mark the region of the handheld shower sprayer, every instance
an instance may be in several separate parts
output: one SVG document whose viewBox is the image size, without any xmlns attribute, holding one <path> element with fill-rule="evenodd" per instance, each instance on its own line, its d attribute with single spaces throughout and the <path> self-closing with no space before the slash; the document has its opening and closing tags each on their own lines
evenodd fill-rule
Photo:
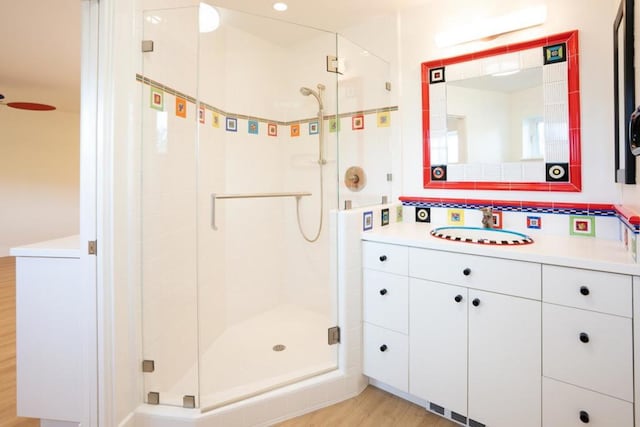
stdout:
<svg viewBox="0 0 640 427">
<path fill-rule="evenodd" d="M 303 96 L 307 96 L 311 95 L 317 100 L 319 107 L 318 113 L 319 141 L 319 154 L 318 163 L 322 165 L 326 164 L 326 160 L 324 157 L 324 135 L 323 116 L 324 118 L 323 109 L 323 102 L 322 98 L 323 92 L 326 88 L 323 84 L 319 83 L 317 86 L 317 91 L 314 90 L 307 87 L 301 87 L 300 92 Z"/>
<path fill-rule="evenodd" d="M 323 172 L 324 166 L 327 162 L 324 156 L 324 126 L 323 122 L 324 118 L 322 94 L 326 87 L 323 84 L 319 83 L 316 91 L 307 87 L 300 87 L 300 93 L 304 96 L 312 95 L 318 101 L 318 111 L 317 115 L 318 119 L 318 139 L 319 143 L 318 147 L 319 151 L 317 164 L 320 166 L 319 171 L 320 200 L 319 213 L 319 223 L 316 235 L 313 237 L 309 237 L 305 234 L 301 224 L 300 213 L 300 198 L 296 198 L 296 208 L 298 227 L 303 238 L 310 243 L 317 241 L 321 234 L 323 223 L 324 200 L 323 179 Z"/>
<path fill-rule="evenodd" d="M 322 92 L 325 90 L 325 86 L 322 84 L 318 84 L 317 87 L 318 91 L 316 91 L 307 87 L 301 87 L 300 89 L 300 93 L 305 96 L 313 95 L 316 99 L 318 102 L 319 106 L 319 110 L 323 110 Z"/>
</svg>

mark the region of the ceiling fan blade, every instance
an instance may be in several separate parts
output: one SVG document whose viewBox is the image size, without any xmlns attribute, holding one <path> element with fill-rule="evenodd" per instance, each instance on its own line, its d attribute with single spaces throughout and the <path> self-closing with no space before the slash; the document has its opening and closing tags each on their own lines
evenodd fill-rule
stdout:
<svg viewBox="0 0 640 427">
<path fill-rule="evenodd" d="M 12 108 L 27 110 L 36 111 L 49 111 L 54 110 L 57 108 L 50 105 L 44 104 L 25 102 L 10 102 L 5 104 L 6 105 Z"/>
</svg>

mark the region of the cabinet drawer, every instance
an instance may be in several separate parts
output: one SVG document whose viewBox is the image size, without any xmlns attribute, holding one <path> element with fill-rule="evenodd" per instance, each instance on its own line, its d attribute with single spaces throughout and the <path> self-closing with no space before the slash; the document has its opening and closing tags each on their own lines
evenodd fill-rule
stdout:
<svg viewBox="0 0 640 427">
<path fill-rule="evenodd" d="M 582 427 L 586 425 L 597 427 L 634 427 L 632 403 L 627 402 L 547 378 L 543 378 L 543 427 Z M 583 420 L 579 419 L 582 415 Z"/>
<path fill-rule="evenodd" d="M 365 269 L 363 273 L 364 279 L 364 321 L 389 329 L 408 334 L 408 277 L 372 270 Z"/>
<path fill-rule="evenodd" d="M 631 317 L 632 309 L 631 285 L 632 281 L 631 277 L 626 275 L 596 271 L 548 265 L 544 265 L 542 270 L 543 278 L 543 301 L 548 302 L 623 316 Z"/>
<path fill-rule="evenodd" d="M 424 249 L 410 248 L 409 253 L 409 276 L 434 281 L 501 293 L 516 296 L 541 300 L 541 265 L 534 263 L 501 259 L 488 257 Z"/>
<path fill-rule="evenodd" d="M 543 308 L 543 375 L 593 390 L 629 401 L 633 401 L 632 338 L 632 319 L 554 305 L 544 303 Z"/>
<path fill-rule="evenodd" d="M 364 241 L 363 242 L 363 267 L 369 269 L 387 272 L 402 275 L 407 275 L 408 267 L 408 247 L 402 246 Z"/>
<path fill-rule="evenodd" d="M 408 339 L 407 335 L 385 329 L 368 323 L 364 323 L 363 340 L 363 374 L 387 384 L 395 388 L 404 392 L 408 392 Z"/>
</svg>

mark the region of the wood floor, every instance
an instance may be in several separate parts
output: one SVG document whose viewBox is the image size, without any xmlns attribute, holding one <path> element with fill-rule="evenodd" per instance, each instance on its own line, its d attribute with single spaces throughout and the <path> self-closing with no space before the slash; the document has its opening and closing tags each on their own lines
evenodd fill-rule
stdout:
<svg viewBox="0 0 640 427">
<path fill-rule="evenodd" d="M 279 427 L 317 427 L 321 426 L 330 427 L 459 427 L 457 424 L 430 413 L 423 408 L 369 385 L 360 395 L 348 400 L 285 422 L 276 425 Z"/>
<path fill-rule="evenodd" d="M 16 393 L 15 328 L 15 257 L 0 257 L 0 427 L 34 427 L 39 426 L 39 420 L 16 417 Z"/>
</svg>

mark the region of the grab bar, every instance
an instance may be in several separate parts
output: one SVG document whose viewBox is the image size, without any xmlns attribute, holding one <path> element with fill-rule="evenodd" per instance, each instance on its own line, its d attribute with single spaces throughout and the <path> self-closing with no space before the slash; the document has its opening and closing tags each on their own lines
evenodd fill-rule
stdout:
<svg viewBox="0 0 640 427">
<path fill-rule="evenodd" d="M 218 230 L 216 223 L 216 199 L 238 199 L 261 198 L 295 197 L 297 199 L 303 197 L 313 195 L 309 192 L 284 192 L 282 193 L 256 193 L 234 194 L 221 194 L 211 193 L 211 226 L 213 230 Z"/>
</svg>

